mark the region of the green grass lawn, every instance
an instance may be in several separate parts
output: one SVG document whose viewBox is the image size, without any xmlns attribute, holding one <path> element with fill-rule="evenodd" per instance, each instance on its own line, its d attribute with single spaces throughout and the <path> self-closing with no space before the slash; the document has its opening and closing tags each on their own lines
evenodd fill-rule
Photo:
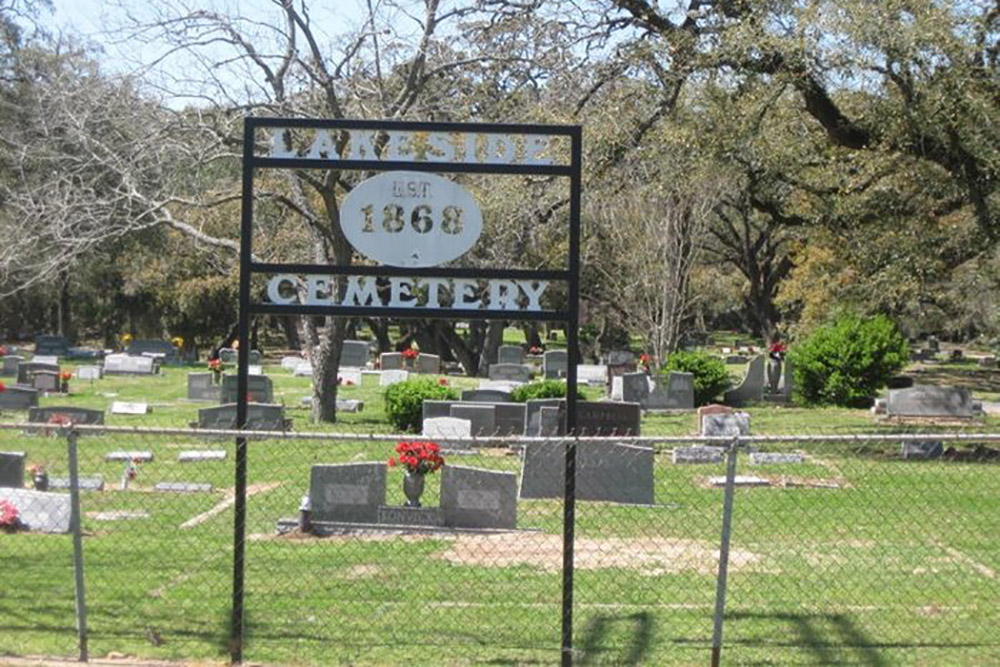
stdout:
<svg viewBox="0 0 1000 667">
<path fill-rule="evenodd" d="M 769 447 L 809 453 L 803 464 L 756 468 L 742 456 L 739 473 L 770 477 L 776 486 L 736 490 L 724 658 L 735 664 L 995 664 L 1000 662 L 1000 478 L 996 464 L 898 461 L 894 448 L 802 443 Z M 388 459 L 393 444 L 358 439 L 255 441 L 249 445 L 245 659 L 268 664 L 548 664 L 559 662 L 562 504 L 559 500 L 523 500 L 518 503 L 518 533 L 498 536 L 405 536 L 361 535 L 321 538 L 275 535 L 276 520 L 295 516 L 313 464 Z M 180 436 L 120 433 L 80 437 L 80 473 L 105 476 L 106 491 L 83 493 L 91 654 L 98 657 L 114 652 L 161 659 L 223 660 L 227 657 L 232 566 L 233 443 Z M 577 503 L 574 639 L 580 664 L 706 664 L 709 656 L 723 494 L 707 478 L 724 474 L 724 465 L 677 466 L 665 447 L 655 455 L 655 506 L 645 507 L 586 502 Z M 0 534 L 0 655 L 74 655 L 72 543 L 66 535 Z M 167 368 L 162 377 L 73 382 L 70 398 L 46 398 L 42 404 L 66 403 L 107 408 L 112 400 L 147 400 L 154 409 L 147 417 L 107 416 L 111 425 L 182 426 L 195 419 L 199 405 L 185 400 L 185 373 L 193 368 Z M 875 423 L 865 411 L 761 406 L 750 408 L 754 433 L 855 433 L 899 430 L 899 426 Z M 363 434 L 389 431 L 375 381 L 368 377 L 362 387 L 343 387 L 343 397 L 365 399 L 367 408 L 319 431 Z M 0 450 L 27 450 L 29 463 L 45 463 L 55 477 L 66 474 L 65 440 L 0 429 Z M 269 365 L 278 401 L 285 402 L 298 430 L 312 430 L 299 398 L 309 394 L 310 381 Z M 127 490 L 117 489 L 124 465 L 104 462 L 104 454 L 115 449 L 148 450 L 156 455 Z M 519 459 L 499 450 L 449 457 L 450 464 L 519 472 Z M 644 416 L 644 435 L 690 435 L 695 417 L 686 414 Z M 177 463 L 178 451 L 224 447 L 229 457 L 223 462 Z M 152 491 L 160 481 L 211 482 L 212 493 L 181 494 Z M 401 471 L 390 470 L 388 503 L 402 504 Z M 99 512 L 145 512 L 149 517 L 101 522 Z M 437 504 L 439 477 L 429 478 L 424 504 Z M 476 386 L 473 379 L 451 378 L 455 386 Z M 996 430 L 989 419 L 972 430 Z"/>
</svg>

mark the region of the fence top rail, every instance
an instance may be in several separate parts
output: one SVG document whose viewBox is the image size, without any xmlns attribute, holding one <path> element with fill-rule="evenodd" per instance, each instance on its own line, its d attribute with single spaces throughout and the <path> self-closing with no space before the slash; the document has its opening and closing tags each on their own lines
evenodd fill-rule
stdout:
<svg viewBox="0 0 1000 667">
<path fill-rule="evenodd" d="M 614 442 L 637 445 L 677 445 L 681 444 L 727 446 L 735 441 L 740 446 L 770 443 L 795 443 L 799 442 L 832 443 L 960 442 L 1000 442 L 1000 433 L 928 432 L 813 434 L 804 433 L 732 436 L 701 436 L 697 435 L 675 436 L 494 436 L 432 437 L 409 433 L 400 434 L 347 432 L 259 431 L 249 430 L 173 428 L 167 427 L 34 423 L 0 423 L 0 431 L 8 430 L 57 432 L 67 436 L 71 431 L 76 433 L 151 435 L 198 438 L 209 437 L 243 438 L 247 440 L 279 440 L 392 442 L 433 439 L 455 444 L 503 446 L 550 442 Z"/>
</svg>

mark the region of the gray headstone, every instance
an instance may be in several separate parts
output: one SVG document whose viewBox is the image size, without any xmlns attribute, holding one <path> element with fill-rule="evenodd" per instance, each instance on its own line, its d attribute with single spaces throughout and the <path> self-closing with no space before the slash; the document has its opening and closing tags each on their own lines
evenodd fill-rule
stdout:
<svg viewBox="0 0 1000 667">
<path fill-rule="evenodd" d="M 105 461 L 127 461 L 150 462 L 154 460 L 154 456 L 152 452 L 148 451 L 113 451 L 105 454 Z"/>
<path fill-rule="evenodd" d="M 99 492 L 104 490 L 104 477 L 99 475 L 91 477 L 78 477 L 78 488 L 82 491 L 97 491 Z M 67 477 L 53 477 L 49 479 L 49 490 L 70 490 L 70 479 Z"/>
<path fill-rule="evenodd" d="M 45 371 L 59 374 L 60 370 L 59 366 L 55 364 L 41 363 L 31 361 L 29 362 L 21 362 L 18 366 L 18 378 L 17 383 L 26 386 L 34 386 L 34 376 L 36 372 Z"/>
<path fill-rule="evenodd" d="M 208 483 L 165 482 L 161 482 L 154 486 L 154 491 L 167 492 L 192 493 L 206 493 L 212 491 L 212 485 Z"/>
<path fill-rule="evenodd" d="M 523 435 L 525 425 L 526 405 L 522 403 L 498 402 L 500 403 L 493 403 L 496 429 L 497 436 Z"/>
<path fill-rule="evenodd" d="M 718 463 L 722 461 L 726 449 L 722 447 L 706 446 L 692 446 L 690 447 L 678 447 L 673 450 L 672 459 L 673 464 L 692 463 L 696 464 L 711 463 Z"/>
<path fill-rule="evenodd" d="M 422 404 L 422 421 L 424 420 L 449 416 L 451 407 L 455 402 L 449 401 L 424 400 Z"/>
<path fill-rule="evenodd" d="M 664 376 L 660 376 L 654 383 L 648 395 L 640 403 L 644 409 L 653 410 L 689 410 L 694 408 L 694 379 L 693 374 L 683 372 L 671 371 Z"/>
<path fill-rule="evenodd" d="M 339 411 L 349 413 L 354 413 L 363 412 L 365 405 L 364 401 L 356 399 L 336 399 L 336 410 Z"/>
<path fill-rule="evenodd" d="M 764 355 L 758 355 L 751 360 L 744 378 L 740 385 L 734 389 L 725 392 L 724 404 L 732 406 L 740 406 L 750 402 L 759 402 L 763 400 L 765 381 L 765 359 Z"/>
<path fill-rule="evenodd" d="M 750 465 L 771 465 L 794 464 L 800 464 L 804 462 L 805 458 L 803 454 L 797 453 L 763 452 L 751 452 L 750 457 Z"/>
<path fill-rule="evenodd" d="M 368 361 L 369 347 L 368 343 L 364 341 L 348 340 L 344 340 L 339 362 L 339 366 L 346 367 L 362 368 L 366 366 Z"/>
<path fill-rule="evenodd" d="M 154 358 L 146 356 L 133 356 L 122 354 L 112 354 L 104 358 L 104 375 L 125 375 L 129 374 L 138 375 L 151 375 L 158 372 L 158 363 Z"/>
<path fill-rule="evenodd" d="M 974 414 L 972 397 L 968 389 L 963 387 L 943 387 L 919 385 L 910 388 L 890 390 L 887 405 L 888 416 L 951 418 L 972 418 Z"/>
<path fill-rule="evenodd" d="M 613 350 L 608 353 L 607 360 L 607 364 L 610 366 L 622 366 L 636 363 L 636 358 L 634 353 L 628 350 Z"/>
<path fill-rule="evenodd" d="M 494 403 L 509 402 L 511 398 L 510 392 L 498 390 L 480 389 L 475 390 L 466 390 L 461 392 L 461 400 L 464 402 L 479 402 Z"/>
<path fill-rule="evenodd" d="M 541 407 L 557 407 L 565 403 L 565 399 L 554 398 L 552 399 L 534 399 L 526 401 L 524 435 L 530 437 L 538 437 L 541 432 Z"/>
<path fill-rule="evenodd" d="M 175 364 L 180 362 L 177 349 L 170 341 L 151 339 L 135 339 L 129 345 L 126 352 L 129 356 L 158 355 L 162 355 L 163 362 L 169 364 Z"/>
<path fill-rule="evenodd" d="M 627 373 L 622 376 L 622 400 L 631 403 L 638 403 L 642 405 L 647 401 L 650 391 L 650 384 L 649 377 L 644 373 Z"/>
<path fill-rule="evenodd" d="M 641 408 L 639 403 L 608 402 L 582 402 L 577 402 L 577 433 L 583 436 L 640 436 Z"/>
<path fill-rule="evenodd" d="M 26 456 L 25 452 L 0 452 L 0 487 L 11 488 L 23 488 L 25 468 L 24 464 Z"/>
<path fill-rule="evenodd" d="M 219 402 L 221 394 L 221 386 L 214 383 L 214 373 L 209 372 L 207 373 L 189 373 L 187 376 L 187 399 L 197 401 L 206 401 Z"/>
<path fill-rule="evenodd" d="M 65 356 L 69 359 L 98 359 L 102 357 L 104 353 L 103 350 L 99 350 L 94 348 L 84 347 L 69 347 Z"/>
<path fill-rule="evenodd" d="M 338 371 L 338 381 L 345 386 L 361 386 L 363 378 L 362 371 L 356 368 L 340 368 Z"/>
<path fill-rule="evenodd" d="M 280 364 L 283 369 L 288 370 L 294 370 L 297 366 L 305 361 L 302 357 L 294 356 L 286 356 L 281 358 Z"/>
<path fill-rule="evenodd" d="M 102 367 L 91 365 L 86 366 L 81 366 L 76 369 L 76 378 L 81 381 L 88 380 L 92 381 L 102 379 L 103 376 Z"/>
<path fill-rule="evenodd" d="M 382 353 L 380 356 L 380 363 L 379 368 L 384 371 L 387 370 L 401 370 L 404 366 L 404 359 L 402 353 Z"/>
<path fill-rule="evenodd" d="M 750 416 L 746 413 L 727 413 L 705 414 L 702 419 L 702 435 L 707 437 L 724 436 L 745 436 L 750 434 Z"/>
<path fill-rule="evenodd" d="M 481 405 L 453 404 L 450 410 L 450 417 L 466 420 L 470 421 L 470 434 L 474 436 L 490 436 L 495 435 L 496 431 L 495 414 L 495 408 L 491 405 Z"/>
<path fill-rule="evenodd" d="M 178 459 L 179 462 L 191 462 L 220 461 L 226 459 L 227 455 L 226 450 L 188 450 L 179 452 Z"/>
<path fill-rule="evenodd" d="M 1 358 L 0 359 L 0 376 L 7 377 L 18 377 L 18 367 L 21 362 L 23 362 L 23 357 L 18 355 L 12 355 L 8 354 Z"/>
<path fill-rule="evenodd" d="M 386 481 L 387 473 L 385 463 L 353 463 L 349 464 L 323 465 L 312 465 L 310 478 L 309 499 L 313 521 L 335 521 L 365 523 L 374 523 L 378 521 L 378 509 L 386 503 Z"/>
<path fill-rule="evenodd" d="M 273 383 L 270 377 L 262 375 L 248 375 L 248 389 L 249 401 L 259 403 L 274 403 Z M 220 397 L 220 403 L 235 403 L 239 400 L 238 375 L 226 375 L 222 377 Z"/>
<path fill-rule="evenodd" d="M 467 467 L 447 465 L 442 469 L 441 488 L 441 508 L 443 512 L 445 525 L 451 527 L 512 529 L 516 528 L 517 478 L 515 474 Z"/>
<path fill-rule="evenodd" d="M 408 380 L 409 378 L 409 371 L 398 369 L 392 370 L 383 370 L 380 375 L 379 380 L 379 385 L 384 387 Z"/>
<path fill-rule="evenodd" d="M 539 411 L 539 436 L 544 437 L 551 437 L 566 435 L 566 419 L 565 408 L 561 406 L 552 407 L 548 406 L 542 406 Z"/>
<path fill-rule="evenodd" d="M 523 383 L 528 383 L 531 379 L 531 367 L 526 365 L 504 364 L 490 364 L 488 371 L 490 380 Z"/>
<path fill-rule="evenodd" d="M 288 429 L 288 424 L 282 405 L 273 404 L 248 403 L 246 430 L 265 431 L 284 431 Z M 237 405 L 233 403 L 199 409 L 198 416 L 197 428 L 226 430 L 236 428 Z"/>
<path fill-rule="evenodd" d="M 565 378 L 568 370 L 568 353 L 564 350 L 552 350 L 544 353 L 543 358 L 543 372 L 546 379 Z"/>
<path fill-rule="evenodd" d="M 509 346 L 505 345 L 498 348 L 498 356 L 497 363 L 502 364 L 509 364 L 520 365 L 524 364 L 525 358 L 525 352 L 521 346 Z"/>
<path fill-rule="evenodd" d="M 38 335 L 35 341 L 35 356 L 42 355 L 46 355 L 65 356 L 70 346 L 68 339 L 62 336 L 52 335 Z"/>
<path fill-rule="evenodd" d="M 248 364 L 256 365 L 260 365 L 262 362 L 263 356 L 260 351 L 255 349 L 251 349 L 248 355 Z"/>
<path fill-rule="evenodd" d="M 56 392 L 60 389 L 60 377 L 59 373 L 48 371 L 40 370 L 33 373 L 33 387 L 41 391 Z"/>
<path fill-rule="evenodd" d="M 440 527 L 444 526 L 444 515 L 440 508 L 399 506 L 380 506 L 378 510 L 378 523 L 382 525 L 405 526 L 421 526 Z"/>
<path fill-rule="evenodd" d="M 943 454 L 944 449 L 942 441 L 910 441 L 901 443 L 901 457 L 905 460 L 928 460 L 940 458 Z"/>
<path fill-rule="evenodd" d="M 105 415 L 104 411 L 71 406 L 47 406 L 45 407 L 33 407 L 29 409 L 28 418 L 29 423 L 48 423 L 59 414 L 67 417 L 77 424 L 98 425 L 105 423 Z"/>
<path fill-rule="evenodd" d="M 20 521 L 31 531 L 50 533 L 68 533 L 70 528 L 70 494 L 64 493 L 54 493 L 23 489 L 4 488 L 0 487 L 0 499 L 12 504 L 18 509 Z"/>
<path fill-rule="evenodd" d="M 416 373 L 437 374 L 441 373 L 441 360 L 440 356 L 426 353 L 420 353 L 417 357 L 414 363 L 414 369 Z"/>
<path fill-rule="evenodd" d="M 654 500 L 654 449 L 618 443 L 598 442 L 578 442 L 576 458 L 577 471 L 576 484 L 577 500 L 605 501 L 621 503 L 652 504 Z M 565 443 L 539 442 L 525 444 L 520 493 L 520 498 L 560 498 L 564 496 Z"/>
<path fill-rule="evenodd" d="M 38 405 L 38 400 L 39 390 L 32 388 L 13 386 L 7 386 L 4 392 L 0 392 L 0 410 L 27 410 L 32 407 Z"/>
<path fill-rule="evenodd" d="M 595 386 L 603 386 L 607 384 L 608 372 L 608 367 L 603 365 L 587 365 L 581 364 L 577 366 L 577 379 L 579 383 Z"/>
<path fill-rule="evenodd" d="M 231 364 L 236 363 L 238 359 L 238 355 L 236 350 L 232 348 L 220 348 L 218 352 L 218 357 L 222 363 Z"/>
</svg>

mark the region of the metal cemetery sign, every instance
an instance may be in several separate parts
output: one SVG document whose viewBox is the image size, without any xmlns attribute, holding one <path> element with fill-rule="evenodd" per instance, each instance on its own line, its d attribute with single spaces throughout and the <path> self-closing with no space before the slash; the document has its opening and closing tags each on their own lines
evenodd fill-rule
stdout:
<svg viewBox="0 0 1000 667">
<path fill-rule="evenodd" d="M 568 348 L 566 425 L 571 434 L 576 426 L 581 178 L 581 129 L 577 126 L 246 118 L 244 129 L 237 424 L 242 429 L 247 422 L 247 408 L 250 317 L 259 314 L 365 317 L 528 320 L 565 322 Z M 253 256 L 254 186 L 256 172 L 275 169 L 331 170 L 373 174 L 352 188 L 339 206 L 340 231 L 363 260 L 356 264 L 290 264 L 258 262 Z M 467 268 L 447 265 L 475 249 L 488 225 L 475 196 L 454 178 L 463 174 L 565 178 L 569 185 L 566 253 L 559 268 L 541 270 L 500 267 Z M 238 438 L 236 452 L 232 658 L 241 659 L 246 477 L 246 439 Z M 565 449 L 563 663 L 569 664 L 572 642 L 573 517 L 575 502 L 575 446 L 572 440 Z M 251 277 L 267 275 L 267 287 L 261 300 L 251 299 Z M 552 283 L 565 285 L 565 298 L 553 299 Z"/>
</svg>

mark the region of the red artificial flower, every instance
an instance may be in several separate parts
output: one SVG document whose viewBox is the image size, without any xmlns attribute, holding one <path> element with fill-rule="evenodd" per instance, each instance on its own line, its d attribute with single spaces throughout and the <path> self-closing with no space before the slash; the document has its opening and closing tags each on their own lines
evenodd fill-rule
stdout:
<svg viewBox="0 0 1000 667">
<path fill-rule="evenodd" d="M 542 354 L 544 350 L 540 347 L 534 346 L 529 349 L 529 353 L 533 355 L 535 355 Z"/>
<path fill-rule="evenodd" d="M 19 512 L 16 506 L 8 500 L 0 500 L 0 526 L 13 529 L 19 525 Z"/>
<path fill-rule="evenodd" d="M 419 354 L 419 350 L 412 348 L 408 348 L 402 351 L 402 356 L 407 359 L 415 359 Z"/>
<path fill-rule="evenodd" d="M 441 377 L 439 378 L 438 379 L 438 384 L 441 386 L 448 386 L 448 382 L 447 378 Z"/>
<path fill-rule="evenodd" d="M 642 353 L 639 357 L 639 361 L 644 365 L 646 365 L 650 363 L 651 359 L 650 355 L 646 353 Z"/>
<path fill-rule="evenodd" d="M 2 382 L 0 382 L 0 393 L 4 392 L 6 389 L 6 385 Z"/>
<path fill-rule="evenodd" d="M 62 372 L 60 376 L 63 381 L 67 381 L 71 379 L 72 377 L 72 373 L 68 372 Z"/>
<path fill-rule="evenodd" d="M 6 356 L 7 352 L 7 348 L 4 346 L 0 345 L 0 357 Z"/>
<path fill-rule="evenodd" d="M 408 472 L 416 474 L 425 474 L 434 472 L 444 465 L 444 459 L 440 455 L 440 446 L 432 442 L 412 442 L 402 441 L 397 444 L 395 450 L 398 455 L 398 463 L 406 468 Z M 395 466 L 397 459 L 389 459 L 389 466 Z"/>
<path fill-rule="evenodd" d="M 208 361 L 208 368 L 214 371 L 221 370 L 221 361 L 219 358 L 215 358 Z"/>
<path fill-rule="evenodd" d="M 396 459 L 394 458 L 389 458 L 388 461 L 388 466 L 391 467 L 396 467 L 397 463 Z"/>
</svg>

